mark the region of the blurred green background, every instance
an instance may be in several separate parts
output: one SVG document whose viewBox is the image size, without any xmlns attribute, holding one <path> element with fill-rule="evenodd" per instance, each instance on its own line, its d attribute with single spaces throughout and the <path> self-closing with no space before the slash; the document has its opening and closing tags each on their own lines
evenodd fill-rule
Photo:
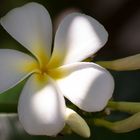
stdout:
<svg viewBox="0 0 140 140">
<path fill-rule="evenodd" d="M 105 47 L 100 50 L 97 54 L 95 60 L 110 60 L 120 58 L 131 55 L 135 54 L 140 53 L 140 0 L 58 0 L 33 0 L 42 4 L 48 9 L 48 10 L 52 18 L 54 29 L 54 35 L 56 30 L 59 23 L 64 16 L 70 12 L 77 11 L 85 13 L 95 18 L 103 24 L 109 33 L 109 39 Z M 20 92 L 24 84 L 24 82 L 16 87 L 3 94 L 0 95 L 0 113 L 1 111 L 0 120 L 0 140 L 33 140 L 60 139 L 58 140 L 67 139 L 84 139 L 74 134 L 72 135 L 59 136 L 55 138 L 53 138 L 42 136 L 30 136 L 24 132 L 23 128 L 20 124 L 16 115 L 10 113 L 12 110 L 16 111 L 15 106 L 17 102 Z M 119 101 L 127 101 L 140 102 L 140 71 L 138 70 L 136 71 L 122 72 L 118 72 L 110 71 L 115 79 L 115 83 L 114 100 Z M 121 134 L 116 134 L 106 129 L 94 126 L 90 126 L 91 128 L 92 134 L 89 139 L 100 140 L 108 139 L 109 140 L 116 140 L 120 139 L 124 140 L 132 140 L 130 139 L 139 140 L 140 138 L 140 129 L 129 133 Z M 0 48 L 8 48 L 15 49 L 26 52 L 27 51 L 17 42 L 0 26 Z M 4 16 L 7 12 L 14 8 L 22 5 L 31 1 L 27 0 L 0 0 L 0 17 Z M 110 116 L 112 120 L 119 120 L 125 117 L 126 114 L 116 112 Z M 8 114 L 3 112 L 9 112 Z"/>
</svg>

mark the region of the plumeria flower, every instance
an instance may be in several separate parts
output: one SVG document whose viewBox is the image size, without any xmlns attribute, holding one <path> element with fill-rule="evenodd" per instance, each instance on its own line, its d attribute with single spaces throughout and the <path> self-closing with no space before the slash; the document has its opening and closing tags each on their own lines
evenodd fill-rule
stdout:
<svg viewBox="0 0 140 140">
<path fill-rule="evenodd" d="M 8 33 L 21 44 L 32 53 L 32 56 L 16 50 L 4 49 L 0 49 L 0 92 L 3 92 L 16 85 L 25 78 L 29 77 L 21 93 L 18 104 L 18 111 L 19 119 L 25 129 L 29 134 L 38 135 L 47 135 L 49 136 L 56 135 L 64 128 L 65 124 L 66 106 L 64 96 L 81 109 L 88 112 L 93 112 L 100 111 L 105 107 L 113 92 L 114 86 L 113 78 L 107 70 L 96 64 L 88 62 L 80 62 L 97 52 L 107 41 L 108 35 L 103 26 L 97 21 L 91 17 L 80 13 L 72 13 L 68 15 L 63 19 L 58 28 L 54 40 L 54 46 L 52 51 L 52 23 L 48 11 L 41 5 L 33 2 L 12 10 L 4 17 L 0 19 L 1 24 Z"/>
</svg>

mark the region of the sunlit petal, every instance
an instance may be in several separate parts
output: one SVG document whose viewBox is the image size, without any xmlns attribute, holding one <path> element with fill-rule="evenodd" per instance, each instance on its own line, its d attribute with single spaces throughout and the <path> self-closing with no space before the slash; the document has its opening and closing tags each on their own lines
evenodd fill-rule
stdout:
<svg viewBox="0 0 140 140">
<path fill-rule="evenodd" d="M 36 69 L 37 65 L 36 60 L 26 54 L 23 53 L 15 50 L 5 49 L 1 49 L 0 52 L 0 93 L 5 91 L 14 86 L 30 74 Z"/>
<path fill-rule="evenodd" d="M 98 65 L 92 63 L 80 62 L 76 62 L 78 63 L 66 65 L 59 68 L 59 69 L 65 73 L 66 73 L 67 70 L 67 74 L 61 78 L 57 80 L 57 83 L 61 91 L 65 96 L 67 98 L 76 105 L 80 108 L 86 111 L 90 112 L 99 111 L 103 109 L 106 105 L 108 101 L 112 96 L 112 95 L 114 88 L 114 81 L 112 77 L 108 71 Z"/>
<path fill-rule="evenodd" d="M 65 108 L 65 104 L 63 96 L 56 88 L 52 80 L 48 76 L 40 77 L 39 75 L 33 74 L 28 80 L 21 94 L 19 101 L 18 110 L 19 118 L 24 128 L 29 134 L 38 135 L 46 135 L 50 136 L 58 134 L 63 128 L 64 126 Z"/>
<path fill-rule="evenodd" d="M 83 60 L 88 57 L 92 55 L 98 51 L 106 42 L 108 37 L 108 34 L 104 27 L 96 20 L 93 18 L 89 16 L 83 14 L 77 13 L 72 13 L 65 17 L 59 26 L 55 37 L 54 48 L 50 63 L 50 67 L 55 67 L 59 65 L 66 64 L 74 62 Z"/>
<path fill-rule="evenodd" d="M 29 3 L 21 7 L 11 10 L 5 17 L 1 18 L 0 22 L 1 24 L 9 34 L 25 47 L 35 55 L 39 60 L 42 59 L 48 59 L 50 55 L 51 51 L 52 35 L 52 25 L 50 17 L 48 12 L 42 5 L 32 2 L 33 3 Z"/>
</svg>

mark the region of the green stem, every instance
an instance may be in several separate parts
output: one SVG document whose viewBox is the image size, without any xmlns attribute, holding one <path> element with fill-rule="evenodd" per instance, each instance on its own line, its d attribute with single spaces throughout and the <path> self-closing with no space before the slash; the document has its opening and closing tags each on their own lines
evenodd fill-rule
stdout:
<svg viewBox="0 0 140 140">
<path fill-rule="evenodd" d="M 107 107 L 113 109 L 121 111 L 126 112 L 133 114 L 139 112 L 140 112 L 140 103 L 132 102 L 121 102 L 109 101 Z"/>
</svg>

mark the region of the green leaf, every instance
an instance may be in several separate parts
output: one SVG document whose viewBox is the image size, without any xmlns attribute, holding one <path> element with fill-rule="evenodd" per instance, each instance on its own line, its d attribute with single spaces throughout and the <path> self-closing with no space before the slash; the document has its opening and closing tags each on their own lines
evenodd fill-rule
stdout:
<svg viewBox="0 0 140 140">
<path fill-rule="evenodd" d="M 26 80 L 23 81 L 14 87 L 5 92 L 1 94 L 0 95 L 0 112 L 7 112 L 5 113 L 17 112 L 17 107 L 19 96 L 21 92 Z"/>
</svg>

